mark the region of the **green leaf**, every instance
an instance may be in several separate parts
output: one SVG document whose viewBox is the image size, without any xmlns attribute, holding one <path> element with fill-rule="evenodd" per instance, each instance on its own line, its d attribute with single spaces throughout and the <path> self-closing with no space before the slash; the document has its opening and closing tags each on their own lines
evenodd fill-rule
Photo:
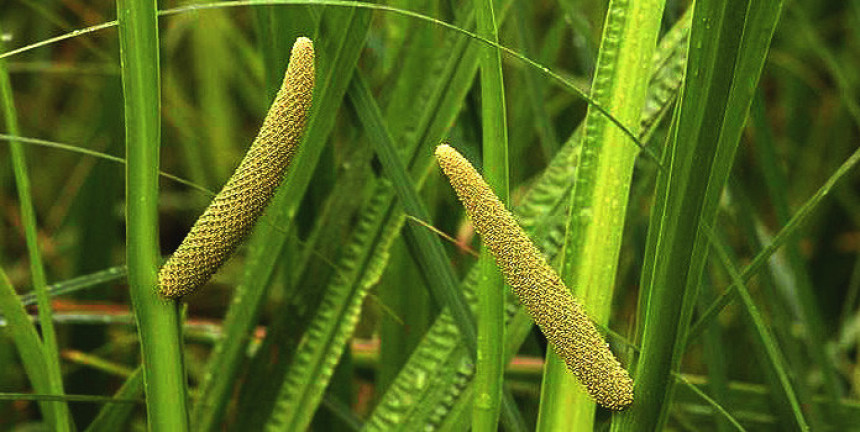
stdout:
<svg viewBox="0 0 860 432">
<path fill-rule="evenodd" d="M 420 199 L 410 176 L 399 156 L 377 105 L 362 75 L 356 75 L 350 90 L 350 99 L 358 116 L 361 120 L 392 187 L 406 214 L 419 220 L 430 223 L 429 213 Z M 446 256 L 440 239 L 422 226 L 410 222 L 407 226 L 406 240 L 422 269 L 428 284 L 438 302 L 456 311 L 465 343 L 471 348 L 475 348 L 476 330 L 464 297 L 457 287 L 458 283 L 456 276 Z"/>
<path fill-rule="evenodd" d="M 477 312 L 478 338 L 476 364 L 475 395 L 472 413 L 472 429 L 477 432 L 496 431 L 501 407 L 504 360 L 505 299 L 507 290 L 503 277 L 490 251 L 484 246 L 478 264 L 481 269 Z M 495 47 L 479 47 L 481 106 L 481 128 L 483 159 L 483 177 L 503 204 L 509 204 L 509 180 L 507 110 L 500 50 Z M 498 29 L 492 0 L 473 0 L 478 35 L 496 44 L 499 40 Z"/>
<path fill-rule="evenodd" d="M 732 380 L 728 385 L 727 401 L 720 403 L 724 410 L 731 413 L 732 417 L 748 430 L 785 430 L 779 411 L 774 409 L 773 396 L 767 386 Z M 702 430 L 706 430 L 711 424 L 717 408 L 708 403 L 704 404 L 699 392 L 694 392 L 691 387 L 697 387 L 701 393 L 709 388 L 709 383 L 706 377 L 685 374 L 677 389 L 675 397 L 676 411 Z M 855 401 L 843 400 L 840 405 L 841 411 L 840 417 L 831 419 L 831 430 L 852 430 L 860 419 L 860 404 Z M 811 401 L 817 411 L 823 411 L 830 402 L 827 397 L 817 396 Z"/>
<path fill-rule="evenodd" d="M 615 127 L 602 112 L 590 108 L 585 120 L 584 133 L 568 217 L 566 237 L 561 259 L 564 282 L 598 325 L 606 326 L 609 321 L 634 165 L 640 150 L 624 132 Z M 657 43 L 664 2 L 659 0 L 630 2 L 625 0 L 612 0 L 609 5 L 591 90 L 592 99 L 607 109 L 635 133 L 639 133 L 639 124 L 645 104 L 651 72 L 647 67 L 652 62 Z M 593 429 L 595 404 L 556 354 L 548 349 L 537 429 L 549 431 Z"/>
<path fill-rule="evenodd" d="M 718 403 L 701 390 L 696 387 L 682 376 L 678 374 L 677 378 L 678 382 L 695 394 L 700 398 L 705 401 L 719 413 L 722 419 L 727 420 L 737 431 L 745 431 L 746 429 L 731 415 Z"/>
</svg>

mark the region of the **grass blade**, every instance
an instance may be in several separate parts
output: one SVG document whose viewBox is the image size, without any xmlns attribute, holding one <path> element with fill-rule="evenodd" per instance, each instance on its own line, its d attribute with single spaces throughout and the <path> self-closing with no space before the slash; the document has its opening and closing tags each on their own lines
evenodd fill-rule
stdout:
<svg viewBox="0 0 860 432">
<path fill-rule="evenodd" d="M 327 296 L 333 300 L 322 300 L 327 309 L 318 312 L 321 321 L 316 321 L 310 327 L 322 329 L 336 325 L 338 330 L 327 330 L 328 334 L 341 338 L 350 333 L 355 323 L 357 308 L 349 304 L 359 304 L 366 292 L 368 281 L 372 281 L 374 269 L 380 268 L 374 262 L 383 262 L 394 235 L 402 224 L 405 216 L 395 207 L 393 190 L 389 184 L 381 184 L 373 194 L 374 204 L 364 211 L 372 214 L 362 217 L 362 224 L 372 224 L 374 232 L 369 238 L 378 240 L 359 246 L 346 248 L 350 253 L 360 254 L 364 263 L 356 270 L 349 262 L 357 259 L 348 257 L 340 271 L 336 285 L 326 289 Z M 432 92 L 413 132 L 408 135 L 406 148 L 411 152 L 410 176 L 420 178 L 418 185 L 426 174 L 429 163 L 429 146 L 435 145 L 450 126 L 471 83 L 477 68 L 476 52 L 467 40 L 459 39 L 452 51 L 458 55 L 442 56 L 446 65 L 434 84 L 430 88 Z M 325 363 L 336 362 L 339 351 L 335 349 L 325 356 L 314 355 L 308 358 L 319 358 Z M 319 349 L 315 344 L 326 343 L 324 338 L 315 338 L 307 343 L 308 349 L 315 352 Z M 349 313 L 327 312 L 333 308 L 339 308 Z M 306 374 L 295 373 L 296 379 L 307 379 Z M 316 331 L 312 334 L 322 335 L 327 332 Z M 316 362 L 301 361 L 311 366 Z M 328 342 L 337 349 L 336 339 L 335 342 Z M 331 317 L 341 317 L 334 321 Z M 365 222 L 364 217 L 370 218 Z"/>
<path fill-rule="evenodd" d="M 406 168 L 399 156 L 377 105 L 364 78 L 358 73 L 353 79 L 349 95 L 357 115 L 362 122 L 376 153 L 407 216 L 426 222 L 430 221 L 429 213 L 420 199 Z M 421 267 L 434 296 L 440 304 L 450 307 L 458 318 L 457 323 L 466 323 L 460 329 L 464 343 L 471 349 L 475 349 L 477 335 L 475 325 L 462 292 L 458 288 L 458 281 L 446 256 L 440 238 L 416 223 L 410 223 L 406 225 L 407 241 L 415 244 L 411 249 Z"/>
<path fill-rule="evenodd" d="M 809 334 L 820 335 L 827 334 L 824 319 L 817 308 L 816 294 L 811 277 L 803 262 L 799 247 L 795 241 L 788 244 L 785 252 L 791 264 L 797 284 L 799 303 L 802 318 Z M 810 27 L 803 13 L 796 11 L 791 16 L 802 34 L 811 41 L 816 53 L 821 57 L 837 84 L 840 90 L 845 96 L 841 99 L 856 125 L 860 127 L 860 108 L 854 99 L 854 92 L 847 83 L 844 72 L 829 50 Z M 825 390 L 835 403 L 843 396 L 843 391 L 836 368 L 826 354 L 827 350 L 821 338 L 813 337 L 808 339 L 810 353 L 823 376 L 825 384 Z M 787 223 L 790 217 L 789 207 L 783 194 L 776 192 L 781 187 L 786 188 L 788 183 L 784 173 L 774 165 L 775 158 L 765 158 L 762 162 L 767 177 L 766 182 L 779 225 Z"/>
<path fill-rule="evenodd" d="M 546 86 L 533 71 L 526 71 L 524 77 L 526 88 L 526 93 L 545 157 L 548 161 L 558 150 L 560 146 L 555 127 L 552 123 L 551 118 L 545 105 L 546 101 L 545 90 Z M 534 6 L 526 2 L 518 2 L 513 5 L 516 9 L 517 39 L 525 56 L 535 57 L 538 51 L 535 45 L 535 37 L 533 29 L 528 25 L 528 19 L 532 17 Z"/>
<path fill-rule="evenodd" d="M 677 378 L 678 382 L 705 401 L 711 406 L 720 414 L 722 419 L 727 420 L 737 431 L 746 431 L 746 429 L 730 414 L 718 403 L 701 390 L 699 389 L 682 376 L 678 374 Z"/>
<path fill-rule="evenodd" d="M 358 225 L 352 239 L 345 246 L 347 252 L 337 264 L 337 272 L 332 283 L 327 286 L 319 307 L 296 349 L 281 384 L 266 426 L 266 430 L 302 430 L 307 428 L 320 402 L 345 346 L 357 323 L 362 302 L 369 289 L 380 277 L 388 257 L 386 252 L 402 225 L 402 220 L 398 224 L 380 225 L 387 210 L 385 205 L 391 195 L 380 193 L 374 196 Z"/>
<path fill-rule="evenodd" d="M 424 272 L 425 278 L 438 304 L 447 306 L 451 310 L 459 310 L 453 314 L 460 317 L 454 321 L 460 326 L 461 340 L 471 353 L 476 351 L 476 329 L 473 323 L 466 299 L 459 289 L 459 282 L 446 256 L 440 239 L 432 232 L 414 223 L 409 223 L 406 227 L 406 240 Z M 379 109 L 362 77 L 358 74 L 354 79 L 350 94 L 355 109 L 374 145 L 375 150 L 388 176 L 408 218 L 426 222 L 430 220 L 429 213 L 420 199 L 405 166 L 398 155 Z M 500 399 L 498 409 L 502 411 L 506 424 L 516 425 L 520 416 L 511 400 L 504 402 Z M 498 411 L 490 422 L 495 429 L 498 419 Z M 504 353 L 500 353 L 500 363 L 504 365 Z M 503 348 L 501 336 L 496 342 Z M 500 385 L 498 397 L 502 397 L 502 389 Z"/>
<path fill-rule="evenodd" d="M 504 365 L 504 340 L 506 287 L 502 276 L 491 253 L 484 246 L 478 264 L 481 269 L 477 312 L 478 338 L 474 401 L 473 405 L 472 430 L 480 432 L 497 430 L 501 402 Z M 503 204 L 509 203 L 507 113 L 500 51 L 496 47 L 479 47 L 481 98 L 481 123 L 484 178 Z M 492 0 L 474 0 L 474 6 L 478 35 L 494 43 L 498 43 L 498 29 Z"/>
<path fill-rule="evenodd" d="M 562 278 L 597 324 L 605 326 L 609 320 L 634 163 L 640 151 L 621 130 L 613 126 L 601 112 L 590 109 L 585 121 L 583 142 L 572 195 L 565 242 L 562 254 Z M 662 18 L 663 1 L 632 2 L 615 0 L 609 4 L 591 91 L 591 98 L 606 108 L 635 133 L 639 133 L 639 124 L 645 104 L 650 76 L 648 66 L 652 61 Z M 557 355 L 548 350 L 544 374 L 538 430 L 593 430 L 595 405 Z"/>
<path fill-rule="evenodd" d="M 726 412 L 730 412 L 732 417 L 747 429 L 755 431 L 762 430 L 786 430 L 781 418 L 781 413 L 773 408 L 773 393 L 769 392 L 767 386 L 739 381 L 730 381 L 728 387 L 728 396 L 727 403 L 721 405 Z M 703 399 L 687 385 L 684 381 L 702 391 L 708 388 L 707 377 L 685 374 L 676 376 L 679 383 L 676 399 L 678 406 L 677 412 L 682 412 L 684 416 L 705 428 L 712 423 L 712 418 L 716 413 L 716 407 L 708 403 L 709 409 L 699 402 Z M 860 402 L 845 399 L 839 404 L 842 411 L 840 417 L 832 419 L 831 427 L 821 430 L 852 430 L 860 417 Z M 811 401 L 816 407 L 816 411 L 825 411 L 824 405 L 830 402 L 827 397 L 817 396 Z"/>
<path fill-rule="evenodd" d="M 15 176 L 15 183 L 20 204 L 21 220 L 23 225 L 33 286 L 37 298 L 39 319 L 42 335 L 42 346 L 49 393 L 62 396 L 64 394 L 62 373 L 60 368 L 59 355 L 52 315 L 52 308 L 47 288 L 46 277 L 37 235 L 37 225 L 25 153 L 21 143 L 16 140 L 10 140 L 11 158 Z M 10 79 L 5 61 L 0 61 L 0 94 L 7 132 L 14 136 L 20 135 Z M 48 417 L 53 419 L 53 427 L 59 431 L 67 431 L 73 427 L 67 405 L 60 403 L 50 404 L 55 413 Z"/>
<path fill-rule="evenodd" d="M 728 388 L 727 364 L 728 351 L 724 346 L 725 336 L 722 328 L 715 323 L 707 331 L 704 336 L 703 348 L 706 358 L 706 364 L 709 378 L 708 389 L 713 398 L 713 402 L 718 405 L 726 403 Z M 703 283 L 696 307 L 703 307 L 715 297 L 714 288 L 710 283 Z M 714 418 L 717 432 L 727 432 L 731 422 L 727 422 L 725 416 Z M 722 405 L 718 408 L 722 411 Z"/>
<path fill-rule="evenodd" d="M 35 328 L 7 277 L 5 272 L 0 268 L 0 309 L 5 317 L 7 327 L 21 358 L 21 362 L 36 393 L 51 394 L 50 384 L 48 380 L 49 374 L 42 343 Z M 62 404 L 40 401 L 39 405 L 43 415 L 49 424 L 53 425 L 57 424 L 58 411 L 55 406 Z"/>
<path fill-rule="evenodd" d="M 294 366 L 291 370 L 293 384 L 284 387 L 285 394 L 303 394 L 294 392 L 297 384 L 308 379 L 309 373 L 301 371 L 308 366 L 324 372 L 336 362 L 342 345 L 355 323 L 357 306 L 366 293 L 369 281 L 375 280 L 374 272 L 381 271 L 394 236 L 404 221 L 404 216 L 395 206 L 392 185 L 384 181 L 373 194 L 373 203 L 368 208 L 362 222 L 377 233 L 364 237 L 375 242 L 358 239 L 360 246 L 345 248 L 355 252 L 359 258 L 348 256 L 339 266 L 340 270 L 334 286 L 327 289 L 327 298 L 322 301 L 325 309 L 321 309 L 311 326 L 314 335 L 306 345 L 308 351 L 317 353 L 301 362 L 300 367 Z M 438 81 L 439 86 L 435 90 L 414 134 L 408 137 L 408 148 L 413 148 L 411 175 L 424 178 L 429 158 L 418 151 L 423 147 L 439 141 L 440 136 L 450 125 L 451 117 L 457 113 L 458 103 L 463 97 L 477 66 L 474 49 L 470 48 L 467 41 L 457 41 L 457 50 L 468 50 L 469 56 L 445 57 L 448 64 Z M 421 206 L 417 197 L 407 201 L 414 205 Z M 429 265 L 433 266 L 445 260 L 429 260 Z M 444 270 L 432 270 L 443 276 Z M 433 249 L 421 249 L 422 253 Z M 333 312 L 339 308 L 344 312 Z M 468 326 L 461 323 L 460 328 Z M 291 405 L 283 403 L 284 408 Z M 323 385 L 324 381 L 314 385 Z"/>
</svg>

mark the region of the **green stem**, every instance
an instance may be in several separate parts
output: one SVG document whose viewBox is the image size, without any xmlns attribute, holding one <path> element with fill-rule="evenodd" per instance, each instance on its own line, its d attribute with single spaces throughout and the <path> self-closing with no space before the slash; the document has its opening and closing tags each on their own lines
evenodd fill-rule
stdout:
<svg viewBox="0 0 860 432">
<path fill-rule="evenodd" d="M 478 341 L 472 429 L 477 432 L 497 430 L 501 402 L 504 364 L 504 320 L 505 288 L 502 276 L 497 267 L 491 254 L 485 249 L 482 253 L 479 263 L 481 270 L 478 301 Z M 506 110 L 500 51 L 494 47 L 482 47 L 479 58 L 481 74 L 483 157 L 484 177 L 493 190 L 503 203 L 508 203 L 508 166 Z M 493 43 L 498 43 L 498 30 L 494 13 L 492 0 L 474 0 L 477 25 L 477 34 Z"/>
<path fill-rule="evenodd" d="M 37 300 L 39 322 L 41 330 L 47 377 L 48 389 L 53 395 L 62 396 L 64 392 L 55 328 L 53 324 L 52 311 L 43 262 L 38 243 L 37 225 L 25 153 L 20 141 L 12 139 L 10 143 L 10 151 L 21 212 L 21 221 L 24 231 L 32 281 Z M 14 137 L 20 135 L 10 78 L 4 61 L 0 60 L 0 94 L 7 132 Z M 53 410 L 54 428 L 58 431 L 69 431 L 72 425 L 66 403 L 56 403 L 52 405 Z"/>
<path fill-rule="evenodd" d="M 178 303 L 160 298 L 156 292 L 157 282 L 157 267 L 160 260 L 157 227 L 157 201 L 160 133 L 159 48 L 155 0 L 139 1 L 117 0 L 125 116 L 126 145 L 127 257 L 129 285 L 141 342 L 148 417 L 150 430 L 184 431 L 188 429 L 186 383 L 182 356 L 182 345 Z"/>
</svg>

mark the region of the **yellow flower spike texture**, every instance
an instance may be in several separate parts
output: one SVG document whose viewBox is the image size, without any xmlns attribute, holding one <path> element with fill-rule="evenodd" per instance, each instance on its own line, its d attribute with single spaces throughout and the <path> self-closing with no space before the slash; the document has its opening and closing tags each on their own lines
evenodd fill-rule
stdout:
<svg viewBox="0 0 860 432">
<path fill-rule="evenodd" d="M 478 233 L 493 255 L 506 280 L 555 350 L 597 403 L 612 410 L 621 410 L 633 403 L 633 381 L 612 353 L 607 344 L 583 309 L 576 301 L 557 274 L 484 180 L 464 157 L 449 145 L 439 145 L 435 153 L 440 166 L 450 181 Z"/>
<path fill-rule="evenodd" d="M 273 195 L 294 155 L 302 137 L 311 105 L 315 78 L 314 49 L 310 39 L 301 36 L 294 42 L 289 63 L 282 86 L 269 110 L 258 135 L 239 166 L 223 188 L 215 197 L 178 248 L 159 271 L 159 294 L 169 298 L 178 298 L 193 292 L 205 284 L 234 251 L 251 229 Z"/>
</svg>

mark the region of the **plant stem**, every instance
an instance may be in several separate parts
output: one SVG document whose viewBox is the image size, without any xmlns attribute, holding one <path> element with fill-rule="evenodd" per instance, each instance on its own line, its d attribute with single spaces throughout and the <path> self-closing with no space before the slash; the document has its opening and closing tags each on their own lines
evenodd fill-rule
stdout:
<svg viewBox="0 0 860 432">
<path fill-rule="evenodd" d="M 162 299 L 157 294 L 157 267 L 160 261 L 157 226 L 157 201 L 160 133 L 159 48 L 155 1 L 139 1 L 117 0 L 125 116 L 126 146 L 127 257 L 129 285 L 140 337 L 143 360 L 149 430 L 183 431 L 188 429 L 186 378 L 183 365 L 179 310 L 179 303 Z"/>
</svg>

